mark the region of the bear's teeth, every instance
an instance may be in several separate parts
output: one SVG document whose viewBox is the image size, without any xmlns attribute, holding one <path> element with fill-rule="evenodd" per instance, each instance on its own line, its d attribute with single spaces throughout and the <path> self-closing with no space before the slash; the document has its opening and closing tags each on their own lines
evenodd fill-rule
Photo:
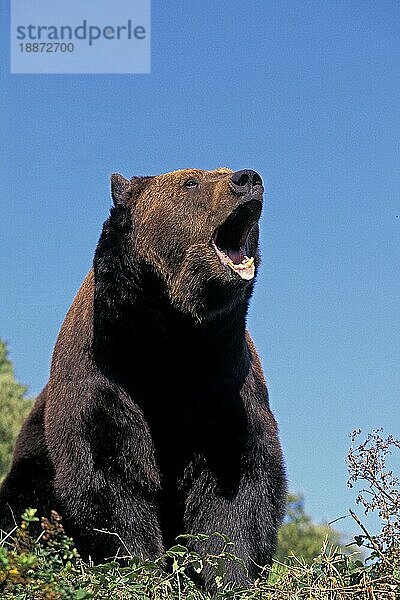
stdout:
<svg viewBox="0 0 400 600">
<path fill-rule="evenodd" d="M 245 257 L 241 264 L 235 265 L 232 261 L 228 263 L 228 266 L 244 280 L 251 280 L 254 276 L 255 272 L 254 257 L 249 258 Z"/>
</svg>

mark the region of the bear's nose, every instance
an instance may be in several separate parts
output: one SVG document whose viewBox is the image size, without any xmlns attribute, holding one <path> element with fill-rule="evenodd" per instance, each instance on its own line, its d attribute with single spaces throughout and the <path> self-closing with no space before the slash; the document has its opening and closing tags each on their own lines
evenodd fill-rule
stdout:
<svg viewBox="0 0 400 600">
<path fill-rule="evenodd" d="M 241 194 L 247 193 L 251 191 L 254 186 L 258 185 L 262 185 L 262 181 L 261 177 L 258 173 L 253 170 L 247 169 L 243 169 L 245 170 L 240 170 L 233 173 L 230 179 L 230 181 L 232 188 L 236 193 Z"/>
</svg>

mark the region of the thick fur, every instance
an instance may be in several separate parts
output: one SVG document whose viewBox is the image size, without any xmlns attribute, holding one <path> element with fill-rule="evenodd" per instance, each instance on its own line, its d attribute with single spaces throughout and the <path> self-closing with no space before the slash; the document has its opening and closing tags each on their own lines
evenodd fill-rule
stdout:
<svg viewBox="0 0 400 600">
<path fill-rule="evenodd" d="M 103 228 L 92 267 L 66 316 L 54 350 L 49 383 L 41 393 L 17 440 L 11 469 L 0 490 L 0 529 L 9 530 L 26 506 L 36 506 L 43 515 L 53 508 L 62 514 L 66 531 L 73 537 L 81 554 L 97 561 L 128 551 L 146 558 L 155 558 L 182 533 L 224 532 L 236 543 L 234 552 L 244 560 L 249 573 L 232 564 L 228 575 L 233 583 L 243 584 L 257 577 L 258 565 L 270 564 L 276 547 L 277 529 L 284 513 L 285 477 L 276 423 L 269 407 L 267 390 L 258 356 L 244 325 L 253 283 L 241 279 L 220 264 L 210 243 L 211 235 L 237 205 L 238 197 L 230 187 L 231 170 L 202 171 L 190 169 L 151 178 L 124 179 L 113 175 L 112 190 L 115 206 Z M 254 226 L 249 239 L 258 269 L 258 225 Z M 195 176 L 200 187 L 186 190 L 183 182 Z M 212 574 L 206 569 L 202 578 L 206 588 L 212 589 Z M 205 549 L 216 552 L 219 541 L 211 537 Z"/>
</svg>

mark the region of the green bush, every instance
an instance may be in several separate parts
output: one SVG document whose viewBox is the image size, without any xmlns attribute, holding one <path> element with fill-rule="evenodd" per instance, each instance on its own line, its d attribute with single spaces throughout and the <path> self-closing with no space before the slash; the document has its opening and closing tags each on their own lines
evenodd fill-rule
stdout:
<svg viewBox="0 0 400 600">
<path fill-rule="evenodd" d="M 285 522 L 280 528 L 278 538 L 278 549 L 275 557 L 277 561 L 284 563 L 290 562 L 290 557 L 293 555 L 302 560 L 308 564 L 312 564 L 314 558 L 319 555 L 324 544 L 327 542 L 332 546 L 336 547 L 343 553 L 348 553 L 342 542 L 340 533 L 326 524 L 319 524 L 313 523 L 310 517 L 306 514 L 304 504 L 304 499 L 302 495 L 288 494 L 287 512 Z"/>
<path fill-rule="evenodd" d="M 78 555 L 71 539 L 66 536 L 59 516 L 54 512 L 50 520 L 42 519 L 43 534 L 36 541 L 29 533 L 30 522 L 37 520 L 35 511 L 31 509 L 26 511 L 18 528 L 0 543 L 0 597 L 5 600 L 24 600 L 33 599 L 60 600 L 108 599 L 167 600 L 211 600 L 211 596 L 196 587 L 190 575 L 194 572 L 200 573 L 206 564 L 213 566 L 215 577 L 215 599 L 224 600 L 314 599 L 319 600 L 350 598 L 354 599 L 379 600 L 398 598 L 400 593 L 400 571 L 391 566 L 390 572 L 382 568 L 382 562 L 377 561 L 369 566 L 352 556 L 342 554 L 326 544 L 310 566 L 298 557 L 289 565 L 275 564 L 270 572 L 265 571 L 255 584 L 246 588 L 232 588 L 225 580 L 226 565 L 231 561 L 237 561 L 232 543 L 225 537 L 218 534 L 224 541 L 224 548 L 217 556 L 189 551 L 184 537 L 162 557 L 155 561 L 143 561 L 133 556 L 126 567 L 116 560 L 97 566 L 85 564 Z M 168 573 L 160 568 L 160 561 L 168 556 L 172 567 Z M 208 536 L 196 536 L 201 541 Z"/>
<path fill-rule="evenodd" d="M 32 405 L 32 400 L 26 398 L 26 388 L 20 384 L 15 380 L 13 368 L 12 364 L 8 358 L 8 353 L 7 346 L 4 341 L 0 340 L 0 481 L 4 477 L 8 470 L 10 464 L 14 443 L 21 426 Z"/>
</svg>

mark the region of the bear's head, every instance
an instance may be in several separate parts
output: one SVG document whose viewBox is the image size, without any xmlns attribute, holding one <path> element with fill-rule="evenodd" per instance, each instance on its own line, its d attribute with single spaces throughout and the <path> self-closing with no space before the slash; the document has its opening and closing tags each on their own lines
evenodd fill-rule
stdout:
<svg viewBox="0 0 400 600">
<path fill-rule="evenodd" d="M 116 173 L 111 178 L 111 189 L 114 206 L 110 219 L 123 215 L 131 223 L 130 242 L 130 252 L 136 265 L 140 265 L 147 273 L 152 272 L 163 284 L 170 302 L 177 309 L 201 321 L 234 306 L 237 301 L 249 299 L 256 271 L 260 261 L 258 247 L 259 230 L 258 225 L 262 207 L 263 189 L 261 177 L 251 169 L 234 172 L 224 167 L 209 171 L 193 169 L 180 170 L 153 177 L 134 177 L 128 180 Z"/>
</svg>

